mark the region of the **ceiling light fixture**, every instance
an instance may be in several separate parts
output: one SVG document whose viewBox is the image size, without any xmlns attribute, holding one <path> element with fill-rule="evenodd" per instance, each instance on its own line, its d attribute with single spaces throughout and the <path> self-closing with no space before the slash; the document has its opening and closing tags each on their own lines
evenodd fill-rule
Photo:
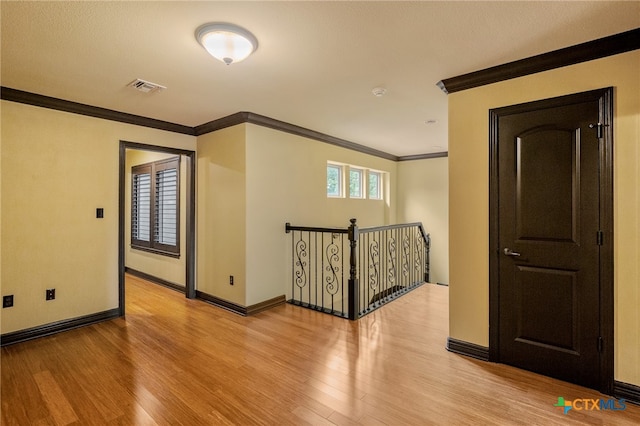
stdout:
<svg viewBox="0 0 640 426">
<path fill-rule="evenodd" d="M 239 62 L 245 59 L 253 53 L 258 47 L 258 42 L 254 35 L 245 29 L 232 24 L 219 22 L 205 24 L 197 28 L 195 35 L 199 43 L 215 58 L 227 64 Z"/>
</svg>

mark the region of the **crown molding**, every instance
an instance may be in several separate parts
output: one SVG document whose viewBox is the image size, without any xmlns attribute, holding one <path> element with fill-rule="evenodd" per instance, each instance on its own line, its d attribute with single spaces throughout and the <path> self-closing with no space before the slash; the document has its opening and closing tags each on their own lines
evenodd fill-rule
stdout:
<svg viewBox="0 0 640 426">
<path fill-rule="evenodd" d="M 446 150 L 445 152 L 441 152 L 421 154 L 403 156 L 397 157 L 397 161 L 409 161 L 427 159 L 441 158 L 448 157 L 448 153 Z"/>
<path fill-rule="evenodd" d="M 198 136 L 238 124 L 249 123 L 316 140 L 326 143 L 363 153 L 397 162 L 444 157 L 448 156 L 448 152 L 398 156 L 336 137 L 250 112 L 240 112 L 193 127 L 178 124 L 65 100 L 0 86 L 0 99 L 98 118 L 194 136 Z M 640 49 L 640 28 L 633 30 L 539 55 L 482 70 L 442 80 L 436 84 L 446 93 L 451 93 L 574 64 L 630 51 Z"/>
<path fill-rule="evenodd" d="M 342 139 L 292 124 L 254 113 L 250 112 L 239 112 L 195 127 L 195 135 L 198 136 L 232 126 L 245 123 L 249 123 L 308 138 L 367 154 L 394 161 L 398 161 L 398 156 Z"/>
<path fill-rule="evenodd" d="M 240 112 L 193 127 L 168 122 L 93 106 L 5 87 L 0 87 L 0 99 L 20 103 L 98 118 L 194 136 L 199 136 L 239 124 L 249 123 L 304 137 L 381 158 L 397 162 L 419 159 L 444 157 L 447 153 L 439 153 L 421 154 L 401 157 L 379 150 L 299 126 L 250 112 Z"/>
<path fill-rule="evenodd" d="M 248 122 L 248 112 L 239 112 L 234 114 L 218 119 L 207 122 L 197 126 L 193 128 L 195 136 L 199 136 L 219 130 Z"/>
<path fill-rule="evenodd" d="M 5 87 L 0 87 L 0 99 L 66 112 L 114 121 L 189 135 L 194 135 L 194 131 L 192 127 L 149 118 L 94 106 L 83 104 L 61 99 Z"/>
<path fill-rule="evenodd" d="M 536 73 L 605 57 L 640 49 L 640 27 L 629 31 L 538 55 L 496 66 L 450 78 L 444 79 L 437 83 L 438 87 L 448 94 Z"/>
</svg>

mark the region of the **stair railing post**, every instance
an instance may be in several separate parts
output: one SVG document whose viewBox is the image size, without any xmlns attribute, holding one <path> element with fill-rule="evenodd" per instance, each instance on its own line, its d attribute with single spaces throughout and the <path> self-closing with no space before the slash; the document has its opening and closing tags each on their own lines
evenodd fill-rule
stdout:
<svg viewBox="0 0 640 426">
<path fill-rule="evenodd" d="M 348 229 L 348 235 L 350 246 L 350 274 L 348 282 L 348 301 L 349 313 L 348 315 L 350 320 L 356 320 L 359 316 L 359 284 L 357 276 L 357 243 L 359 235 L 358 227 L 356 224 L 356 219 L 354 218 L 350 219 L 351 224 Z"/>
<path fill-rule="evenodd" d="M 426 234 L 426 236 L 425 241 L 426 239 L 425 249 L 426 253 L 425 254 L 425 274 L 424 281 L 427 283 L 431 282 L 430 281 L 430 245 L 431 241 L 430 234 Z"/>
</svg>

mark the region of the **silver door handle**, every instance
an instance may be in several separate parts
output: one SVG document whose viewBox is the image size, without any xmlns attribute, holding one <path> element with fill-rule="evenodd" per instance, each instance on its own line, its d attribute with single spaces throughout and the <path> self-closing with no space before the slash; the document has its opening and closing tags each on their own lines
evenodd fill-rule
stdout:
<svg viewBox="0 0 640 426">
<path fill-rule="evenodd" d="M 521 254 L 513 251 L 509 248 L 504 248 L 503 253 L 505 254 L 503 255 L 517 257 L 521 256 Z"/>
</svg>

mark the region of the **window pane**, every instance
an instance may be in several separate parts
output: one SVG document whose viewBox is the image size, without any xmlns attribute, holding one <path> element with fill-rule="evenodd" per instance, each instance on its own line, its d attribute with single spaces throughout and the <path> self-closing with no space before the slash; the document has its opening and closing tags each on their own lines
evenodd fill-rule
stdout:
<svg viewBox="0 0 640 426">
<path fill-rule="evenodd" d="M 327 165 L 327 196 L 332 197 L 341 197 L 341 170 L 341 166 L 331 165 Z"/>
<path fill-rule="evenodd" d="M 133 238 L 143 241 L 150 241 L 150 220 L 151 198 L 151 178 L 150 174 L 138 174 L 133 176 L 132 213 L 132 232 Z"/>
<path fill-rule="evenodd" d="M 362 169 L 350 169 L 350 179 L 349 183 L 350 189 L 350 198 L 362 198 Z"/>
<path fill-rule="evenodd" d="M 370 199 L 381 199 L 381 174 L 378 172 L 369 172 L 369 188 L 368 195 Z"/>
</svg>

